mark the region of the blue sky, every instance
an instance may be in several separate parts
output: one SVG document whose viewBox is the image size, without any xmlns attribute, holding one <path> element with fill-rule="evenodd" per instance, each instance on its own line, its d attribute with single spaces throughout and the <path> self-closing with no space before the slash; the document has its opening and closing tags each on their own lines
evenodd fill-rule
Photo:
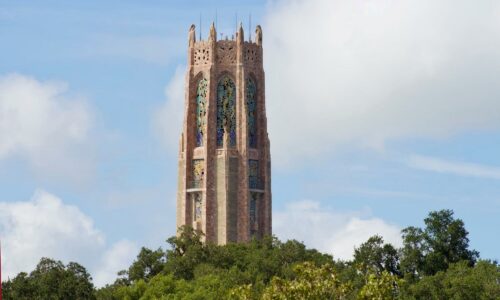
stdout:
<svg viewBox="0 0 500 300">
<path fill-rule="evenodd" d="M 500 223 L 500 87 L 498 76 L 500 69 L 500 6 L 492 0 L 470 6 L 467 2 L 393 1 L 376 0 L 357 3 L 346 1 L 282 1 L 121 1 L 0 1 L 0 180 L 0 232 L 3 236 L 5 268 L 10 275 L 31 269 L 41 255 L 84 262 L 100 285 L 113 279 L 116 271 L 128 265 L 142 245 L 159 248 L 175 230 L 175 200 L 177 143 L 182 117 L 184 68 L 186 61 L 187 30 L 192 23 L 198 25 L 201 12 L 203 36 L 218 10 L 218 32 L 231 35 L 237 17 L 248 33 L 248 15 L 252 13 L 252 26 L 263 24 L 267 107 L 273 162 L 273 197 L 274 231 L 280 238 L 296 238 L 342 259 L 349 256 L 354 246 L 376 232 L 397 245 L 399 229 L 412 225 L 421 226 L 429 210 L 452 208 L 470 232 L 471 245 L 485 258 L 499 259 L 497 233 Z"/>
</svg>

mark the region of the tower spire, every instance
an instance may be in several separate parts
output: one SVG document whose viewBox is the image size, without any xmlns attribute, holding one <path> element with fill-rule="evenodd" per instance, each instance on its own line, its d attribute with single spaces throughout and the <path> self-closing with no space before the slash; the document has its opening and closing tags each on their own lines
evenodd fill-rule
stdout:
<svg viewBox="0 0 500 300">
<path fill-rule="evenodd" d="M 218 39 L 217 38 L 215 26 L 213 22 L 212 22 L 209 33 L 209 41 L 214 42 Z"/>
<path fill-rule="evenodd" d="M 241 21 L 240 23 L 237 34 L 237 42 L 243 44 L 244 40 L 244 34 L 243 25 Z"/>
<path fill-rule="evenodd" d="M 249 25 L 248 29 L 249 37 L 249 42 L 253 41 L 251 39 L 251 12 L 249 15 Z"/>
</svg>

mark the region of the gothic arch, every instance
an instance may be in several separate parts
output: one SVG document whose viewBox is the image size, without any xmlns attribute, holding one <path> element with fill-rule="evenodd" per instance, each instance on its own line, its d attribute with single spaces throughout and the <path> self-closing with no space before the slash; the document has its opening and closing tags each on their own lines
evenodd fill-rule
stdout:
<svg viewBox="0 0 500 300">
<path fill-rule="evenodd" d="M 221 148 L 224 144 L 224 137 L 226 133 L 228 136 L 228 145 L 226 146 L 232 147 L 236 146 L 236 86 L 234 80 L 229 75 L 223 73 L 219 78 L 217 85 L 217 146 Z"/>
</svg>

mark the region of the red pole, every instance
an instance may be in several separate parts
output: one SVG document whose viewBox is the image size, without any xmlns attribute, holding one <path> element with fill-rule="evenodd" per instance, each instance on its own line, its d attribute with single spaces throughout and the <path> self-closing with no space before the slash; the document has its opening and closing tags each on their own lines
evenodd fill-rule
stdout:
<svg viewBox="0 0 500 300">
<path fill-rule="evenodd" d="M 2 274 L 1 265 L 1 241 L 0 244 L 0 300 L 2 300 L 2 293 L 3 295 L 2 288 L 2 281 L 1 272 Z"/>
<path fill-rule="evenodd" d="M 3 295 L 2 288 L 2 281 L 1 272 L 2 274 L 1 265 L 1 241 L 0 244 L 0 300 L 2 300 L 2 293 Z"/>
</svg>

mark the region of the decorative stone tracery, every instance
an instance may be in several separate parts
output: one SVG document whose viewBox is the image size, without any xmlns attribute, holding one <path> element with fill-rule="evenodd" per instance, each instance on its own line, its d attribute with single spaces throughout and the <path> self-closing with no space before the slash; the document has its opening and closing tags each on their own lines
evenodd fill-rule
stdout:
<svg viewBox="0 0 500 300">
<path fill-rule="evenodd" d="M 211 53 L 208 44 L 206 45 L 202 45 L 198 47 L 194 50 L 194 65 L 204 65 L 209 64 L 210 60 L 210 57 Z"/>
<path fill-rule="evenodd" d="M 216 44 L 218 45 L 217 50 L 217 63 L 222 64 L 232 64 L 236 63 L 236 50 L 235 43 L 232 41 L 220 41 Z"/>
<path fill-rule="evenodd" d="M 228 135 L 228 146 L 233 148 L 236 144 L 236 110 L 235 106 L 236 88 L 234 83 L 229 76 L 225 75 L 219 82 L 217 88 L 217 146 L 221 148 L 224 144 L 224 134 Z"/>
<path fill-rule="evenodd" d="M 247 44 L 244 50 L 244 59 L 245 63 L 251 64 L 260 62 L 259 48 L 252 44 Z"/>
<path fill-rule="evenodd" d="M 196 146 L 198 147 L 203 146 L 205 133 L 206 129 L 206 122 L 207 106 L 206 108 L 207 100 L 207 88 L 208 84 L 207 80 L 204 78 L 199 81 L 197 89 L 196 100 Z"/>
<path fill-rule="evenodd" d="M 256 97 L 257 93 L 256 86 L 253 80 L 249 78 L 246 83 L 246 94 L 247 116 L 247 121 L 248 141 L 248 145 L 252 148 L 256 148 L 257 144 L 257 125 L 256 114 L 257 110 L 256 109 L 257 101 Z"/>
</svg>

